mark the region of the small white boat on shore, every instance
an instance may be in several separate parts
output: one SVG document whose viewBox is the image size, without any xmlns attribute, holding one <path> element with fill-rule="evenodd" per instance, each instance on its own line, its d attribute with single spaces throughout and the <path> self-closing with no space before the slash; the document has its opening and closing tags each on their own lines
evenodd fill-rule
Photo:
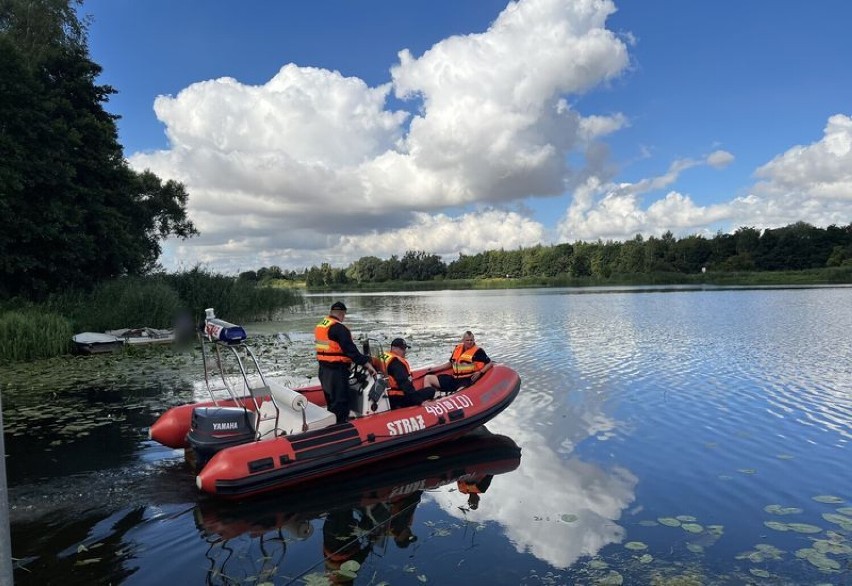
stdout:
<svg viewBox="0 0 852 586">
<path fill-rule="evenodd" d="M 104 332 L 84 332 L 74 335 L 72 339 L 76 352 L 84 354 L 94 354 L 115 352 L 126 345 L 133 346 L 170 344 L 175 341 L 175 331 L 145 327 L 143 328 L 130 328 L 111 330 Z"/>
</svg>

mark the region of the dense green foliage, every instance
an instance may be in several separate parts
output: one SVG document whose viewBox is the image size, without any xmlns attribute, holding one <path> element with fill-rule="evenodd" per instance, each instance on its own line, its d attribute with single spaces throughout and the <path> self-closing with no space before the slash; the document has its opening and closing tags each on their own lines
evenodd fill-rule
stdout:
<svg viewBox="0 0 852 586">
<path fill-rule="evenodd" d="M 277 310 L 301 302 L 301 296 L 292 289 L 259 286 L 247 281 L 195 269 L 175 274 L 159 273 L 143 277 L 125 277 L 103 282 L 91 290 L 75 290 L 51 295 L 44 301 L 35 303 L 17 298 L 5 301 L 0 310 L 0 361 L 18 361 L 53 356 L 67 352 L 71 347 L 71 336 L 78 332 L 140 327 L 171 328 L 182 320 L 191 325 L 199 322 L 206 308 L 213 307 L 218 315 L 229 321 L 239 322 L 271 319 Z"/>
<path fill-rule="evenodd" d="M 188 195 L 181 184 L 162 180 L 150 172 L 137 173 L 128 166 L 117 138 L 116 118 L 103 109 L 114 89 L 94 83 L 102 68 L 89 58 L 84 25 L 77 18 L 72 0 L 3 0 L 0 4 L 0 214 L 7 226 L 0 233 L 0 296 L 24 295 L 42 298 L 52 292 L 88 286 L 113 277 L 144 274 L 154 269 L 161 250 L 160 241 L 170 235 L 186 238 L 197 232 L 184 211 Z"/>
<path fill-rule="evenodd" d="M 382 283 L 394 281 L 428 281 L 442 278 L 447 272 L 447 268 L 439 256 L 420 251 L 407 251 L 400 260 L 395 254 L 385 261 L 373 256 L 363 257 L 353 263 L 346 269 L 336 269 L 324 262 L 320 268 L 313 267 L 306 271 L 305 282 L 307 287 L 338 285 L 353 283 Z"/>
<path fill-rule="evenodd" d="M 197 267 L 191 270 L 174 274 L 162 274 L 158 277 L 176 291 L 181 301 L 181 308 L 186 311 L 197 321 L 202 317 L 205 309 L 212 307 L 216 310 L 216 314 L 226 320 L 237 322 L 271 319 L 277 310 L 301 302 L 301 295 L 293 289 L 258 285 L 250 281 L 212 273 Z"/>
<path fill-rule="evenodd" d="M 513 279 L 527 285 L 612 284 L 653 284 L 694 282 L 688 277 L 702 274 L 705 270 L 717 274 L 737 274 L 741 279 L 744 272 L 785 271 L 801 271 L 831 267 L 852 266 L 852 226 L 817 228 L 802 221 L 782 228 L 761 230 L 751 227 L 742 227 L 732 234 L 718 234 L 712 238 L 692 235 L 678 240 L 669 231 L 660 238 L 638 236 L 626 242 L 565 243 L 551 246 L 540 245 L 511 251 L 491 250 L 472 255 L 463 255 L 445 266 L 438 256 L 409 250 L 400 261 L 395 255 L 386 261 L 373 256 L 363 257 L 342 270 L 326 264 L 306 270 L 304 276 L 307 287 L 329 287 L 351 285 L 366 287 L 376 284 L 438 281 L 439 286 L 492 279 Z M 283 275 L 278 268 L 279 278 L 295 279 L 294 275 Z M 269 269 L 262 269 L 258 273 L 269 274 Z"/>
<path fill-rule="evenodd" d="M 69 317 L 77 331 L 103 331 L 108 329 L 150 327 L 163 328 L 173 327 L 177 318 L 187 316 L 196 323 L 201 319 L 206 308 L 213 307 L 218 315 L 228 320 L 237 322 L 269 319 L 279 309 L 300 302 L 301 296 L 292 289 L 263 287 L 231 277 L 209 272 L 199 268 L 179 273 L 159 273 L 143 277 L 126 277 L 104 282 L 91 291 L 54 294 L 41 304 L 45 309 Z"/>
<path fill-rule="evenodd" d="M 54 356 L 66 353 L 70 349 L 73 332 L 71 321 L 57 314 L 32 309 L 24 311 L 11 311 L 0 314 L 0 361 L 7 363 L 17 361 L 25 361 Z"/>
</svg>

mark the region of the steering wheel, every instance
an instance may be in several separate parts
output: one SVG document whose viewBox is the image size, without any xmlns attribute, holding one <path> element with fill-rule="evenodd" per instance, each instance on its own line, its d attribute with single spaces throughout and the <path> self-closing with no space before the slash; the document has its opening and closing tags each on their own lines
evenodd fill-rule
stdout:
<svg viewBox="0 0 852 586">
<path fill-rule="evenodd" d="M 350 385 L 355 384 L 362 388 L 367 380 L 368 372 L 364 365 L 353 364 L 350 370 L 349 379 Z"/>
</svg>

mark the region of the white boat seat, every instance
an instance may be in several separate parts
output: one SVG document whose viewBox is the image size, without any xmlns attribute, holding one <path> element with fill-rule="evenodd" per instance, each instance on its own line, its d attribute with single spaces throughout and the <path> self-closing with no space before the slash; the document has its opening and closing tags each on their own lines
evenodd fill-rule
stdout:
<svg viewBox="0 0 852 586">
<path fill-rule="evenodd" d="M 376 378 L 368 377 L 365 387 L 359 390 L 352 390 L 350 394 L 350 398 L 352 409 L 350 412 L 350 417 L 359 417 L 372 415 L 390 410 L 390 404 L 386 389 L 387 389 L 387 381 L 383 379 L 381 383 Z M 370 397 L 372 392 L 376 398 L 375 403 Z M 374 402 L 376 406 L 376 411 L 372 410 Z M 377 384 L 382 385 L 377 387 Z"/>
<path fill-rule="evenodd" d="M 309 402 L 303 395 L 276 381 L 266 378 L 269 386 L 269 398 L 260 405 L 257 433 L 259 438 L 263 439 L 275 435 L 288 435 L 302 432 L 306 423 L 308 430 L 320 429 L 333 425 L 336 421 L 335 415 L 326 409 Z"/>
</svg>

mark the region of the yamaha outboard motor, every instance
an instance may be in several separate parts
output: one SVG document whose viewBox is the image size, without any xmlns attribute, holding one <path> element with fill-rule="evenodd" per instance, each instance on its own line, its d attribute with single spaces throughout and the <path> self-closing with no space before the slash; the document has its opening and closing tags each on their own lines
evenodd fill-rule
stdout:
<svg viewBox="0 0 852 586">
<path fill-rule="evenodd" d="M 195 452 L 197 460 L 197 466 L 199 470 L 218 452 L 225 448 L 253 441 L 255 437 L 255 431 L 253 425 L 254 414 L 240 407 L 214 407 L 196 407 L 193 411 L 190 431 L 187 437 L 189 444 Z"/>
</svg>

